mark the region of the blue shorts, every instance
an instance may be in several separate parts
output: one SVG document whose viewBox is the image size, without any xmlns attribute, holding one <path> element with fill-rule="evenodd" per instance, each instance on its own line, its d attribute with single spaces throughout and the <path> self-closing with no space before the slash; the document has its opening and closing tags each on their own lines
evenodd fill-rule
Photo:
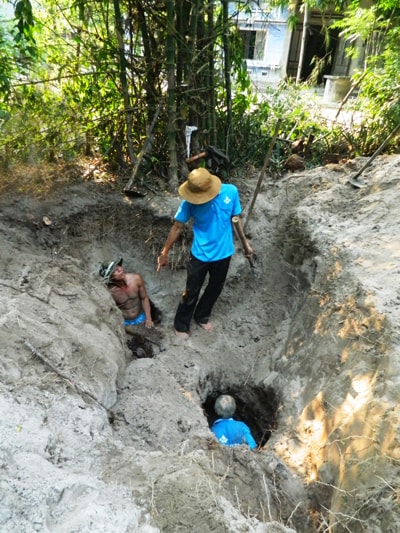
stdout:
<svg viewBox="0 0 400 533">
<path fill-rule="evenodd" d="M 136 318 L 132 319 L 124 319 L 124 325 L 127 326 L 132 326 L 141 324 L 146 321 L 146 316 L 144 312 L 145 311 L 141 311 L 139 315 Z"/>
</svg>

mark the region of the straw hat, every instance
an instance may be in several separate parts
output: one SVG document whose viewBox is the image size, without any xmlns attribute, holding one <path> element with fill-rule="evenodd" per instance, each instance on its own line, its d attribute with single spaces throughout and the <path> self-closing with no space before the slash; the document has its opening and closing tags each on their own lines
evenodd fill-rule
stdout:
<svg viewBox="0 0 400 533">
<path fill-rule="evenodd" d="M 197 168 L 190 172 L 187 180 L 179 187 L 178 191 L 180 196 L 192 204 L 204 204 L 217 196 L 221 188 L 221 180 L 204 168 Z"/>
</svg>

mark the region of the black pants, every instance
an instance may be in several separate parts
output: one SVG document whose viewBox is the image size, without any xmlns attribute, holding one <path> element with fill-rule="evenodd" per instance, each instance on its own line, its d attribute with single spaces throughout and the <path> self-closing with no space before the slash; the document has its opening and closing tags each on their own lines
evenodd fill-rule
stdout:
<svg viewBox="0 0 400 533">
<path fill-rule="evenodd" d="M 174 324 L 175 329 L 180 332 L 189 332 L 190 327 L 190 323 L 193 317 L 200 324 L 208 323 L 212 309 L 223 288 L 227 275 L 231 257 L 226 258 L 222 260 L 210 262 L 203 262 L 198 260 L 191 253 L 187 267 L 187 278 L 186 287 L 176 313 Z M 209 274 L 208 284 L 198 302 L 199 295 L 203 284 L 207 274 Z"/>
</svg>

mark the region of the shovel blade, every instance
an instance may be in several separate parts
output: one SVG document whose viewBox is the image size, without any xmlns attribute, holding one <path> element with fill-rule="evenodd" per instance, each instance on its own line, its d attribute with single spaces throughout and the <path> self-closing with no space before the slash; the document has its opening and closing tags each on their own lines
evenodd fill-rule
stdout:
<svg viewBox="0 0 400 533">
<path fill-rule="evenodd" d="M 350 177 L 349 177 L 347 181 L 352 185 L 357 188 L 363 188 L 367 186 L 367 183 L 364 181 L 356 178 Z"/>
</svg>

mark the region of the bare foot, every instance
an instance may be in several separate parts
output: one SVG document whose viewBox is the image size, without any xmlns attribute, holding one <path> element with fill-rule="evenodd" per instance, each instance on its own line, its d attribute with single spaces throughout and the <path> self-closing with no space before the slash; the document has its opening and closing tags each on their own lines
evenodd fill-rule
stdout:
<svg viewBox="0 0 400 533">
<path fill-rule="evenodd" d="M 208 332 L 211 332 L 213 329 L 213 324 L 210 322 L 206 322 L 208 323 L 198 323 L 199 326 L 203 329 Z"/>
<path fill-rule="evenodd" d="M 186 332 L 181 332 L 174 329 L 174 332 L 176 336 L 185 340 L 188 340 L 190 336 L 190 334 Z"/>
</svg>

